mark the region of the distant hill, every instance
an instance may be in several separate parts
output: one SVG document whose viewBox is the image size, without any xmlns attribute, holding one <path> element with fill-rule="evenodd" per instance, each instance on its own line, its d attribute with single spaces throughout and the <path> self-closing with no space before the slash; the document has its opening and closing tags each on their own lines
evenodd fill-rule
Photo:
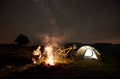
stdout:
<svg viewBox="0 0 120 79">
<path fill-rule="evenodd" d="M 120 59 L 120 44 L 116 44 L 106 43 L 99 43 L 91 44 L 85 43 L 87 44 L 82 43 L 74 42 L 72 43 L 66 43 L 64 44 L 64 48 L 70 47 L 71 46 L 76 45 L 77 47 L 76 51 L 81 47 L 85 45 L 88 45 L 94 47 L 97 51 L 101 53 L 102 57 L 105 59 L 111 57 L 115 58 L 116 59 Z M 12 55 L 12 53 L 17 55 L 18 54 L 22 56 L 25 54 L 25 55 L 29 55 L 30 56 L 33 50 L 34 50 L 38 47 L 36 46 L 22 46 L 15 44 L 0 44 L 0 54 L 6 54 L 11 53 Z"/>
<path fill-rule="evenodd" d="M 23 46 L 16 44 L 0 44 L 0 54 L 3 53 L 3 54 L 7 53 L 11 53 L 19 51 L 32 51 L 37 48 L 35 47 L 37 46 Z"/>
</svg>

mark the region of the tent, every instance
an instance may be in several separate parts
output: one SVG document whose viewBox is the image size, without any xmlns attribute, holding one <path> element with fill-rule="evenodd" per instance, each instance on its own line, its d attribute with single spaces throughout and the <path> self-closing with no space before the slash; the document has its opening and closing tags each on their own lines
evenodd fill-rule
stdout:
<svg viewBox="0 0 120 79">
<path fill-rule="evenodd" d="M 82 59 L 90 59 L 101 60 L 100 53 L 94 48 L 90 46 L 83 46 L 79 48 L 76 53 L 76 57 Z"/>
</svg>

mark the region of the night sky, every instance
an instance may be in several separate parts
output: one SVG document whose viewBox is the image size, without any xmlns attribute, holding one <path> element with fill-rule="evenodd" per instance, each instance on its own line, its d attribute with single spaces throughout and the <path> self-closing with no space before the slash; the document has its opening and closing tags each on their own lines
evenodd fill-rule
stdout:
<svg viewBox="0 0 120 79">
<path fill-rule="evenodd" d="M 61 37 L 63 36 L 67 41 L 71 42 L 90 43 L 120 43 L 120 1 L 118 0 L 0 0 L 0 43 L 10 43 L 14 42 L 14 41 L 18 35 L 22 33 L 29 37 L 29 40 L 30 38 L 32 44 L 37 43 L 39 43 L 40 37 L 41 35 L 46 34 L 53 36 L 57 36 Z"/>
</svg>

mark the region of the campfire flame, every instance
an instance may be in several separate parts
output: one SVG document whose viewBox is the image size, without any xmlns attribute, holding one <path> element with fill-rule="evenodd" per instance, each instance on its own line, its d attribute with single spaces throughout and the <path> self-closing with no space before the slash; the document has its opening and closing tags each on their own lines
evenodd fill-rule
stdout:
<svg viewBox="0 0 120 79">
<path fill-rule="evenodd" d="M 45 52 L 47 56 L 47 58 L 45 62 L 47 64 L 51 65 L 55 65 L 54 62 L 54 61 L 53 48 L 52 46 L 46 46 L 45 48 Z"/>
<path fill-rule="evenodd" d="M 41 49 L 40 45 L 33 53 L 33 55 L 32 60 L 34 64 L 40 64 L 42 61 L 45 65 L 49 66 L 53 66 L 58 63 L 63 63 L 64 61 L 62 58 L 65 56 L 62 56 L 58 53 L 61 52 L 62 48 L 63 47 L 61 47 L 64 41 L 64 38 L 62 37 L 54 36 L 46 35 L 47 34 L 41 36 L 41 40 L 44 46 L 45 47 Z M 40 59 L 39 57 L 40 55 Z M 39 53 L 41 54 L 38 54 Z"/>
<path fill-rule="evenodd" d="M 41 58 L 42 54 L 41 56 L 41 50 L 40 52 L 41 47 L 39 45 L 36 50 L 34 50 L 32 54 L 34 57 L 32 57 L 32 60 L 34 64 L 38 62 Z M 38 58 L 35 58 L 36 57 Z"/>
</svg>

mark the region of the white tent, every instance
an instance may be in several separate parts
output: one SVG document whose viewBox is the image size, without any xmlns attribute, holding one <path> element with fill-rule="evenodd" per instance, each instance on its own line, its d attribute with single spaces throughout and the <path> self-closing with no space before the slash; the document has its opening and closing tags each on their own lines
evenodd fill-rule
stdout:
<svg viewBox="0 0 120 79">
<path fill-rule="evenodd" d="M 83 46 L 78 49 L 76 54 L 77 58 L 86 59 L 92 59 L 101 60 L 100 53 L 94 48 L 90 46 Z"/>
</svg>

